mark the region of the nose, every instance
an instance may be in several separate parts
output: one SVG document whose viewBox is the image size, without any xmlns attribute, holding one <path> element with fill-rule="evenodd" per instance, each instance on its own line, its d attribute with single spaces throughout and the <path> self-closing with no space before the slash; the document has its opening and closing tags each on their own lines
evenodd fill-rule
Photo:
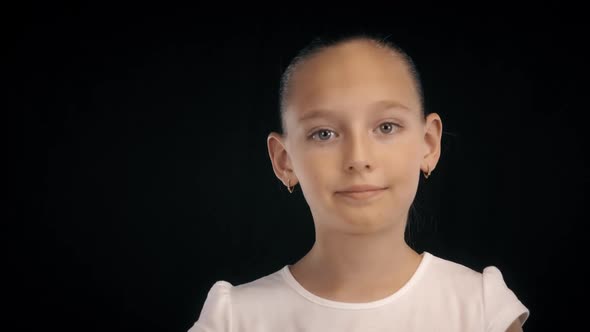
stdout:
<svg viewBox="0 0 590 332">
<path fill-rule="evenodd" d="M 368 136 L 363 134 L 349 134 L 345 144 L 344 162 L 345 170 L 348 172 L 364 172 L 372 170 L 374 166 L 372 158 L 372 148 Z"/>
<path fill-rule="evenodd" d="M 347 170 L 352 172 L 353 171 L 362 171 L 363 169 L 368 171 L 369 170 L 372 168 L 370 164 L 366 162 L 359 160 L 357 161 L 353 161 L 348 163 Z"/>
</svg>

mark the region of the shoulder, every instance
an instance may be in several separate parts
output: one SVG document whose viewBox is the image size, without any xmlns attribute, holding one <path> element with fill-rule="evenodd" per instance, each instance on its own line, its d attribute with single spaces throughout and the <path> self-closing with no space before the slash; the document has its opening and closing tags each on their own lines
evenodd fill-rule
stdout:
<svg viewBox="0 0 590 332">
<path fill-rule="evenodd" d="M 430 265 L 433 278 L 431 282 L 437 282 L 442 288 L 453 292 L 449 296 L 459 297 L 470 303 L 480 303 L 482 314 L 487 331 L 498 331 L 505 332 L 514 321 L 522 326 L 529 316 L 529 311 L 520 301 L 512 290 L 507 285 L 500 269 L 492 265 L 486 267 L 480 272 L 456 262 L 438 257 L 432 256 Z"/>
<path fill-rule="evenodd" d="M 482 280 L 482 273 L 479 272 L 469 267 L 454 261 L 445 259 L 434 255 L 430 255 L 429 271 L 436 283 L 443 285 L 448 286 L 455 290 L 460 290 L 464 293 L 476 293 L 481 290 Z"/>
<path fill-rule="evenodd" d="M 231 331 L 231 291 L 234 286 L 230 283 L 223 280 L 215 282 L 210 288 L 197 320 L 188 332 L 215 331 Z"/>
<path fill-rule="evenodd" d="M 504 279 L 501 271 L 496 266 L 489 266 L 483 269 L 482 278 L 482 284 L 485 314 L 487 321 L 488 330 L 493 331 L 506 331 L 515 321 L 522 326 L 529 317 L 529 312 L 528 308 L 524 306 L 513 291 L 509 288 Z"/>
<path fill-rule="evenodd" d="M 277 291 L 281 290 L 281 270 L 275 272 L 246 283 L 236 285 L 224 280 L 219 280 L 213 283 L 209 290 L 199 316 L 197 320 L 189 332 L 214 331 L 232 331 L 232 326 L 233 316 L 235 312 L 244 312 L 244 306 L 252 308 L 251 304 L 262 301 L 266 298 L 271 299 L 276 299 Z"/>
<path fill-rule="evenodd" d="M 278 292 L 284 289 L 283 268 L 272 273 L 263 276 L 249 282 L 234 286 L 232 289 L 232 299 L 234 300 L 234 304 L 238 304 L 244 302 L 249 302 L 253 299 L 260 301 L 268 297 L 275 297 Z"/>
</svg>

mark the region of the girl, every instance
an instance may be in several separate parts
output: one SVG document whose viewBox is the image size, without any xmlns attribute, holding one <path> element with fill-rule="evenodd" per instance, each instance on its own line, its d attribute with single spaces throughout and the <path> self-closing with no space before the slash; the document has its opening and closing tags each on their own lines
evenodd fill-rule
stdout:
<svg viewBox="0 0 590 332">
<path fill-rule="evenodd" d="M 426 179 L 435 168 L 440 156 L 442 122 L 439 114 L 425 114 L 420 81 L 412 61 L 401 49 L 384 39 L 363 35 L 354 35 L 326 42 L 316 41 L 301 51 L 283 74 L 280 93 L 282 134 L 274 132 L 268 136 L 267 145 L 274 172 L 291 193 L 298 184 L 313 215 L 316 238 L 311 250 L 297 262 L 249 283 L 235 286 L 226 281 L 218 281 L 212 285 L 197 321 L 189 332 L 244 331 L 499 331 L 520 331 L 530 312 L 506 285 L 500 271 L 494 266 L 487 267 L 480 273 L 460 264 L 440 258 L 428 252 L 419 254 L 406 244 L 404 235 L 410 207 L 416 194 L 421 172 Z"/>
</svg>

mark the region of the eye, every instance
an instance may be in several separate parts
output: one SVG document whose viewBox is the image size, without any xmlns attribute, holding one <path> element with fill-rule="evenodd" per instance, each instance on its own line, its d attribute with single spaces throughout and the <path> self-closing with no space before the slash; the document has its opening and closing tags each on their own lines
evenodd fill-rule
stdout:
<svg viewBox="0 0 590 332">
<path fill-rule="evenodd" d="M 330 130 L 326 129 L 322 129 L 315 132 L 311 135 L 311 138 L 314 139 L 322 141 L 326 141 L 330 139 L 334 134 L 334 132 Z"/>
<path fill-rule="evenodd" d="M 389 134 L 394 131 L 394 127 L 397 126 L 395 123 L 389 122 L 385 122 L 380 125 L 379 128 L 383 134 Z"/>
</svg>

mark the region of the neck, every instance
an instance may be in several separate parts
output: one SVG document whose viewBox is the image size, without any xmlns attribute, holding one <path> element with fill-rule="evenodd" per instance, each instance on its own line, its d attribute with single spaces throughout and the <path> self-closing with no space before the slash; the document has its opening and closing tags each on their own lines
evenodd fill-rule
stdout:
<svg viewBox="0 0 590 332">
<path fill-rule="evenodd" d="M 367 234 L 351 234 L 330 230 L 316 229 L 316 240 L 312 248 L 307 255 L 294 265 L 292 270 L 311 288 L 319 289 L 337 293 L 345 291 L 352 293 L 361 293 L 374 288 L 388 289 L 395 288 L 391 285 L 401 285 L 409 279 L 419 264 L 421 257 L 405 243 L 404 236 L 405 222 L 394 223 L 388 228 Z"/>
</svg>

